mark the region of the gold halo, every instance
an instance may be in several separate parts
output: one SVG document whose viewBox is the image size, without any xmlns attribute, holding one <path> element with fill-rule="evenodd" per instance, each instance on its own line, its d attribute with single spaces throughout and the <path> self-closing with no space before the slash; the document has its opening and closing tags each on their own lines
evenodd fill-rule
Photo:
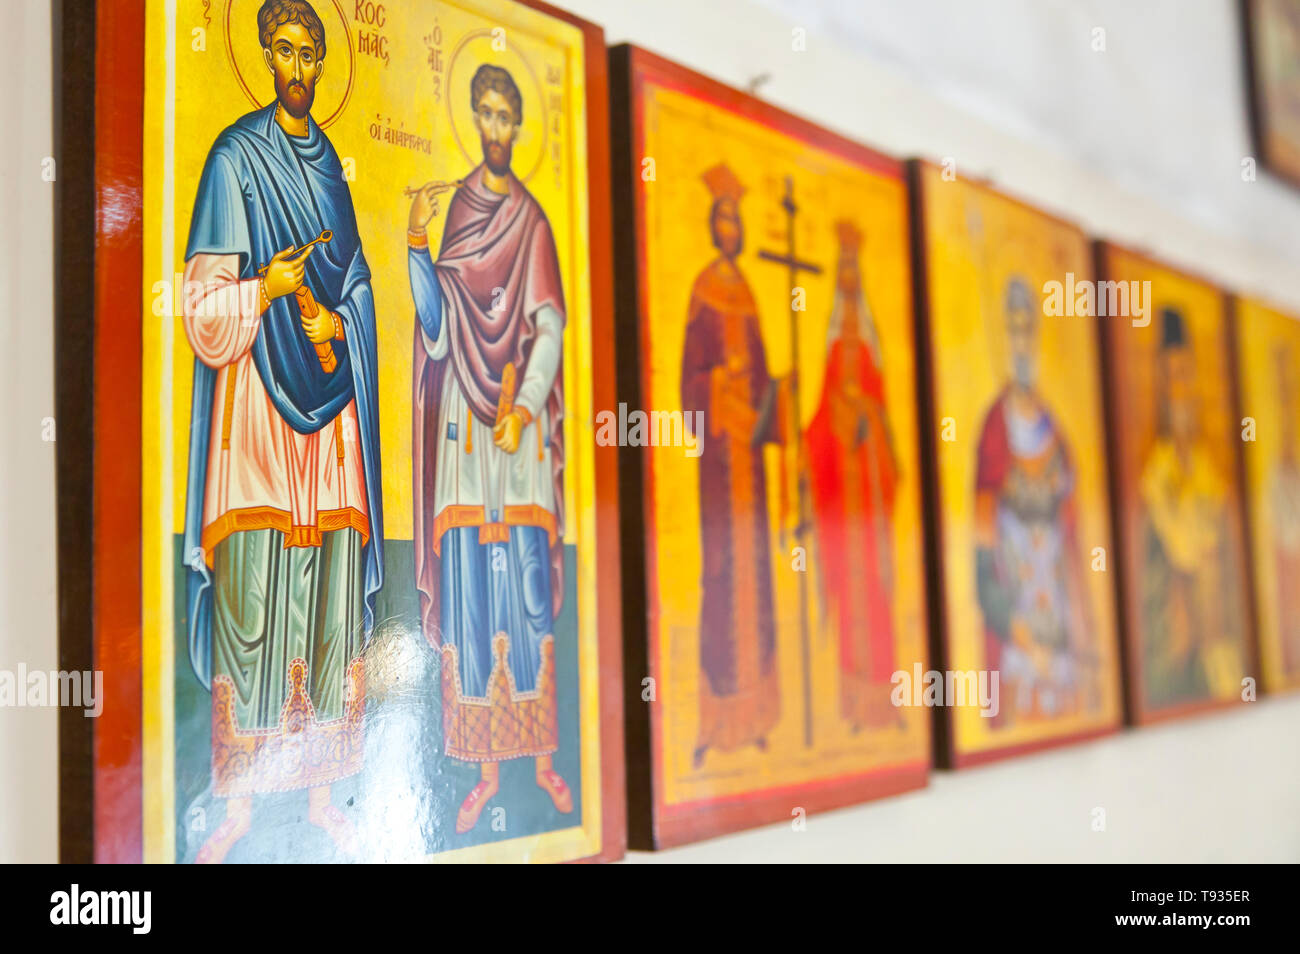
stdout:
<svg viewBox="0 0 1300 954">
<path fill-rule="evenodd" d="M 545 156 L 549 116 L 539 80 L 528 59 L 507 44 L 507 49 L 499 51 L 492 48 L 493 30 L 485 28 L 465 34 L 451 55 L 447 71 L 448 79 L 446 100 L 449 120 L 458 146 L 471 167 L 477 167 L 482 157 L 476 158 L 465 145 L 474 143 L 480 138 L 470 106 L 470 89 L 473 76 L 479 65 L 487 63 L 506 69 L 521 87 L 524 119 L 514 146 L 514 167 L 529 170 L 525 175 L 517 175 L 521 182 L 528 182 L 539 169 Z M 523 88 L 525 79 L 532 84 L 532 96 Z"/>
<path fill-rule="evenodd" d="M 226 0 L 223 26 L 227 59 L 238 86 L 256 109 L 267 105 L 272 99 L 260 100 L 244 77 L 261 75 L 269 82 L 257 32 L 257 11 L 263 0 Z M 347 50 L 347 71 L 342 84 L 327 80 L 323 86 L 318 86 L 316 99 L 313 105 L 313 116 L 321 114 L 327 117 L 316 124 L 324 131 L 342 115 L 349 101 L 355 76 L 355 51 L 345 13 L 339 0 L 328 0 L 337 14 L 337 21 L 331 17 L 322 19 L 325 28 L 326 62 L 336 62 L 342 57 L 330 55 L 334 51 Z M 237 48 L 231 35 L 237 31 L 241 38 Z M 233 14 L 236 6 L 240 7 L 238 17 Z M 315 0 L 315 5 L 323 4 L 326 0 Z M 252 39 L 251 43 L 245 41 L 245 37 Z"/>
</svg>

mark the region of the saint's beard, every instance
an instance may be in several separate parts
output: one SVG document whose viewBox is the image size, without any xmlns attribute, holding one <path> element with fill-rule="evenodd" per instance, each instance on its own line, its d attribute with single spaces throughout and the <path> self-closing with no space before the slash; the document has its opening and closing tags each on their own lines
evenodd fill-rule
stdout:
<svg viewBox="0 0 1300 954">
<path fill-rule="evenodd" d="M 289 115 L 296 119 L 302 119 L 307 116 L 314 101 L 314 84 L 309 85 L 301 81 L 289 80 L 287 83 L 276 73 L 275 82 L 277 97 L 281 105 Z"/>
<path fill-rule="evenodd" d="M 509 171 L 511 162 L 513 149 L 512 144 L 508 142 L 504 144 L 482 139 L 482 146 L 485 163 L 493 174 L 500 176 L 504 175 Z"/>
</svg>

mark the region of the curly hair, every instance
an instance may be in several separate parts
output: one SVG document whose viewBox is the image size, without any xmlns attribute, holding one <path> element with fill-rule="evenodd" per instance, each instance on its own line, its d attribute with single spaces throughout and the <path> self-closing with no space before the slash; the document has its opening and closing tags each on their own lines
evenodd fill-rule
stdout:
<svg viewBox="0 0 1300 954">
<path fill-rule="evenodd" d="M 496 91 L 506 99 L 513 112 L 515 125 L 522 123 L 522 98 L 519 89 L 508 70 L 489 64 L 483 64 L 478 68 L 471 81 L 471 110 L 476 111 L 482 95 L 490 89 Z"/>
<path fill-rule="evenodd" d="M 307 31 L 313 42 L 317 58 L 324 59 L 326 52 L 325 30 L 322 22 L 313 7 L 305 0 L 265 0 L 257 15 L 261 47 L 269 50 L 275 31 L 285 24 L 301 24 Z"/>
</svg>

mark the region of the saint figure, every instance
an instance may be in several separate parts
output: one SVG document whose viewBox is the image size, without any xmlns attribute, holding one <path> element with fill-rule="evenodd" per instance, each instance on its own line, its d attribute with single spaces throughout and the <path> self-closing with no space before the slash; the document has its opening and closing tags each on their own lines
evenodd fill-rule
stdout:
<svg viewBox="0 0 1300 954">
<path fill-rule="evenodd" d="M 852 222 L 837 223 L 839 250 L 835 296 L 830 322 L 826 371 L 821 399 L 806 436 L 814 521 L 824 597 L 838 639 L 840 662 L 840 710 L 853 730 L 902 723 L 899 712 L 890 704 L 891 678 L 896 668 L 892 614 L 893 570 L 892 515 L 899 472 L 886 411 L 882 360 L 878 333 L 863 291 L 859 265 L 860 232 Z"/>
<path fill-rule="evenodd" d="M 769 375 L 755 300 L 737 262 L 745 238 L 738 204 L 745 189 L 730 168 L 720 163 L 702 176 L 713 197 L 709 222 L 717 257 L 695 278 L 690 299 L 681 373 L 682 408 L 701 412 L 705 433 L 695 435 L 700 442 L 699 501 L 702 566 L 702 600 L 700 616 L 700 729 L 693 762 L 699 767 L 708 749 L 729 750 L 752 744 L 765 751 L 766 737 L 780 717 L 764 444 L 780 441 L 777 384 Z"/>
<path fill-rule="evenodd" d="M 1197 700 L 1222 691 L 1240 677 L 1239 630 L 1240 611 L 1229 534 L 1230 491 L 1201 435 L 1195 355 L 1183 314 L 1174 308 L 1162 308 L 1157 370 L 1158 430 L 1140 477 L 1139 496 L 1142 508 L 1144 549 L 1140 607 L 1145 625 L 1143 676 L 1149 706 L 1156 707 Z"/>
<path fill-rule="evenodd" d="M 559 745 L 554 625 L 563 601 L 563 339 L 566 310 L 554 237 L 544 210 L 511 169 L 512 150 L 523 118 L 523 100 L 509 71 L 484 63 L 471 80 L 470 101 L 485 157 L 453 193 L 436 262 L 430 253 L 425 228 L 437 210 L 437 197 L 449 184 L 433 182 L 418 190 L 409 213 L 409 277 L 418 319 L 414 345 L 414 414 L 415 566 L 424 634 L 440 652 L 444 748 L 448 757 L 480 765 L 480 779 L 464 797 L 455 823 L 458 834 L 471 831 L 488 801 L 498 794 L 501 761 L 534 758 L 535 780 L 561 814 L 573 811 L 573 796 L 551 760 Z"/>
<path fill-rule="evenodd" d="M 1004 701 L 992 723 L 998 727 L 1018 720 L 1058 716 L 1078 710 L 1086 695 L 1091 702 L 1095 665 L 1080 545 L 1077 535 L 1076 476 L 1068 443 L 1038 388 L 1038 310 L 1027 280 L 1014 276 L 1006 286 L 1004 309 L 1010 360 L 1009 379 L 984 417 L 977 449 L 975 500 L 976 591 L 983 618 L 987 667 L 1000 672 Z"/>
<path fill-rule="evenodd" d="M 185 258 L 187 291 L 184 324 L 195 358 L 184 544 L 190 655 L 195 674 L 212 695 L 212 786 L 227 802 L 227 815 L 198 853 L 199 862 L 218 862 L 251 827 L 252 795 L 309 788 L 309 818 L 346 851 L 353 847 L 352 827 L 330 800 L 331 783 L 360 771 L 362 760 L 363 646 L 373 627 L 373 599 L 382 582 L 382 519 L 378 425 L 376 333 L 373 297 L 348 187 L 336 151 L 309 113 L 327 54 L 322 22 L 306 0 L 266 0 L 256 18 L 265 63 L 275 85 L 276 101 L 239 119 L 220 134 L 208 154 L 196 196 Z M 331 238 L 295 252 L 329 230 Z"/>
</svg>

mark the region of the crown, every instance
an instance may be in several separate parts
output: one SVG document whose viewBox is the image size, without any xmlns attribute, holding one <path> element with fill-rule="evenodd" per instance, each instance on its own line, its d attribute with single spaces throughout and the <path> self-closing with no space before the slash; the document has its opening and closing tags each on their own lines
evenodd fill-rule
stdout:
<svg viewBox="0 0 1300 954">
<path fill-rule="evenodd" d="M 855 254 L 861 245 L 862 233 L 853 221 L 846 219 L 841 219 L 835 223 L 836 234 L 842 250 L 842 254 Z"/>
<path fill-rule="evenodd" d="M 730 168 L 724 163 L 719 163 L 702 174 L 702 179 L 712 194 L 715 200 L 726 198 L 738 201 L 745 191 L 745 187 Z"/>
</svg>

